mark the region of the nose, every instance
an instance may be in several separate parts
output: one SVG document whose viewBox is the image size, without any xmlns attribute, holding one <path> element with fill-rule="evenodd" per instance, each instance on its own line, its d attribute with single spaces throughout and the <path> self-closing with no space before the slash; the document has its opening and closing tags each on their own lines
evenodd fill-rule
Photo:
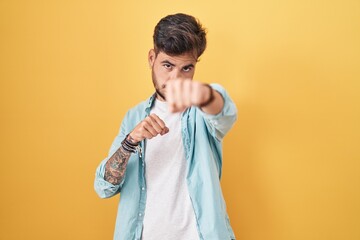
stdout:
<svg viewBox="0 0 360 240">
<path fill-rule="evenodd" d="M 173 69 L 173 71 L 171 71 L 170 78 L 169 78 L 170 80 L 182 78 L 182 76 L 181 71 L 177 69 Z"/>
</svg>

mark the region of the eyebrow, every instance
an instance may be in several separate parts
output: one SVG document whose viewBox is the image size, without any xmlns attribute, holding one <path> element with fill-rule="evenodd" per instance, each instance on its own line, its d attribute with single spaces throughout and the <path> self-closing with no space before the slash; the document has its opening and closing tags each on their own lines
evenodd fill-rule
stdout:
<svg viewBox="0 0 360 240">
<path fill-rule="evenodd" d="M 184 68 L 194 67 L 194 65 L 193 64 L 189 64 L 183 67 Z"/>
<path fill-rule="evenodd" d="M 171 65 L 171 66 L 175 66 L 176 65 L 172 63 L 167 60 L 165 60 L 160 63 L 164 64 L 165 63 Z"/>
<path fill-rule="evenodd" d="M 164 64 L 165 63 L 171 65 L 171 66 L 175 66 L 176 65 L 172 63 L 167 60 L 165 60 L 160 63 Z M 189 64 L 184 66 L 183 67 L 183 68 L 194 67 L 194 64 Z"/>
</svg>

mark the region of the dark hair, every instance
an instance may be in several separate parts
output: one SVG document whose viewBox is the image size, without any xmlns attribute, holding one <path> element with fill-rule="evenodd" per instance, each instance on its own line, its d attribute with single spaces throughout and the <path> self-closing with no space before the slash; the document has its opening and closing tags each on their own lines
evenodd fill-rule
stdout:
<svg viewBox="0 0 360 240">
<path fill-rule="evenodd" d="M 193 53 L 196 59 L 201 56 L 204 51 L 206 47 L 206 32 L 199 21 L 192 16 L 181 13 L 177 13 L 179 14 L 169 15 L 161 19 L 154 29 L 153 41 L 156 54 L 161 51 L 169 55 L 180 55 L 184 53 L 191 52 Z"/>
</svg>

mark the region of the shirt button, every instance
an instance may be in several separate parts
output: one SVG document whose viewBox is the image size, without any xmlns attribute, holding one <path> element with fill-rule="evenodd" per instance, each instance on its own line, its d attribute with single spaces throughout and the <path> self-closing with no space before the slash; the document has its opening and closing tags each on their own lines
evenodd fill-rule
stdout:
<svg viewBox="0 0 360 240">
<path fill-rule="evenodd" d="M 142 215 L 140 212 L 139 214 L 140 218 Z"/>
<path fill-rule="evenodd" d="M 142 187 L 143 192 L 145 189 L 145 187 Z"/>
</svg>

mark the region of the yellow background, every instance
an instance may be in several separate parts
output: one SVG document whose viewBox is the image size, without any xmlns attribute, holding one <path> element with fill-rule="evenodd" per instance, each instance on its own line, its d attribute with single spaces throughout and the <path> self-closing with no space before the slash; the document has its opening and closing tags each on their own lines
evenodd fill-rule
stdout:
<svg viewBox="0 0 360 240">
<path fill-rule="evenodd" d="M 106 200 L 99 199 L 93 189 L 94 172 L 98 164 L 106 155 L 126 110 L 153 93 L 146 52 L 152 47 L 152 31 L 160 18 L 171 13 L 184 12 L 197 16 L 208 30 L 208 47 L 197 67 L 195 79 L 207 82 L 219 82 L 228 90 L 238 107 L 239 119 L 224 141 L 224 160 L 222 185 L 232 225 L 238 240 L 360 240 L 360 234 L 360 44 L 360 0 L 310 1 L 263 0 L 247 1 L 100 1 L 88 0 L 30 1 L 0 0 L 0 96 L 1 102 L 0 239 L 8 240 L 17 239 L 112 239 L 118 201 L 118 197 Z"/>
</svg>

